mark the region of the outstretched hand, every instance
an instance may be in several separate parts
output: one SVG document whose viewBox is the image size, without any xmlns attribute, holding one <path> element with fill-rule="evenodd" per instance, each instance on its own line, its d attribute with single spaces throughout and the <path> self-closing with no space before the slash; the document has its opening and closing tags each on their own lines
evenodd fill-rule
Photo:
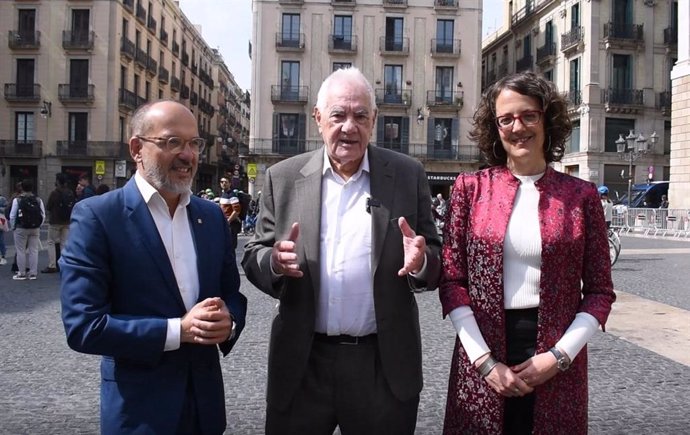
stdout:
<svg viewBox="0 0 690 435">
<path fill-rule="evenodd" d="M 426 250 L 426 242 L 423 236 L 416 235 L 404 217 L 400 217 L 398 220 L 398 224 L 403 236 L 404 263 L 402 268 L 398 272 L 398 276 L 404 276 L 410 273 L 419 273 L 424 263 L 424 259 Z"/>
<path fill-rule="evenodd" d="M 275 242 L 271 254 L 271 267 L 275 273 L 289 277 L 298 278 L 303 277 L 303 272 L 299 269 L 298 257 L 296 253 L 296 244 L 299 234 L 299 223 L 293 223 L 287 240 L 279 241 Z"/>
</svg>

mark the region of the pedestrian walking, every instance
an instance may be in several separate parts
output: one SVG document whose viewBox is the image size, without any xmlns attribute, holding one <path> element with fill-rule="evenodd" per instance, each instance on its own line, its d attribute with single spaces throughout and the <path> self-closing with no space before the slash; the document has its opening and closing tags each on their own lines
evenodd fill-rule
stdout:
<svg viewBox="0 0 690 435">
<path fill-rule="evenodd" d="M 0 265 L 7 265 L 6 255 L 6 251 L 5 234 L 10 231 L 9 221 L 6 214 L 6 210 L 8 206 L 8 201 L 4 196 L 0 195 Z"/>
<path fill-rule="evenodd" d="M 132 116 L 130 130 L 133 134 L 129 141 L 130 153 L 138 168 L 133 178 L 121 189 L 78 202 L 73 211 L 69 242 L 60 259 L 62 316 L 69 346 L 79 352 L 102 355 L 101 370 L 101 433 L 106 434 L 222 434 L 226 427 L 226 409 L 219 353 L 228 354 L 237 340 L 244 325 L 247 299 L 239 292 L 240 279 L 225 220 L 217 204 L 192 196 L 191 188 L 206 141 L 199 136 L 196 117 L 183 105 L 171 100 L 143 104 Z"/>
<path fill-rule="evenodd" d="M 571 128 L 566 102 L 552 83 L 532 73 L 521 73 L 502 78 L 487 91 L 476 112 L 470 138 L 477 143 L 490 167 L 474 173 L 461 174 L 455 182 L 446 219 L 442 257 L 443 268 L 439 291 L 444 316 L 449 316 L 458 334 L 452 359 L 443 434 L 584 434 L 588 431 L 587 340 L 606 322 L 614 297 L 604 215 L 595 185 L 554 170 L 549 164 L 561 159 Z"/>
<path fill-rule="evenodd" d="M 68 185 L 68 179 L 65 174 L 59 173 L 56 176 L 55 188 L 51 193 L 48 199 L 47 206 L 49 229 L 47 248 L 49 260 L 47 267 L 40 271 L 43 273 L 54 273 L 58 272 L 57 261 L 59 257 L 61 249 L 64 249 L 69 233 L 70 216 L 76 200 L 75 194 Z"/>
<path fill-rule="evenodd" d="M 246 246 L 242 264 L 248 279 L 262 291 L 281 301 L 271 332 L 268 368 L 266 434 L 331 434 L 338 425 L 342 434 L 414 434 L 422 380 L 422 359 L 420 329 L 414 291 L 431 290 L 438 284 L 440 243 L 431 214 L 431 196 L 423 166 L 416 159 L 369 144 L 377 112 L 372 86 L 356 68 L 336 70 L 321 85 L 314 114 L 325 145 L 318 150 L 289 158 L 267 169 L 256 232 Z"/>
<path fill-rule="evenodd" d="M 34 187 L 32 180 L 21 181 L 22 193 L 13 200 L 9 218 L 11 227 L 14 231 L 14 239 L 18 270 L 13 277 L 14 280 L 36 280 L 38 271 L 38 255 L 40 244 L 40 228 L 45 218 L 45 208 L 42 200 L 33 193 Z"/>
</svg>

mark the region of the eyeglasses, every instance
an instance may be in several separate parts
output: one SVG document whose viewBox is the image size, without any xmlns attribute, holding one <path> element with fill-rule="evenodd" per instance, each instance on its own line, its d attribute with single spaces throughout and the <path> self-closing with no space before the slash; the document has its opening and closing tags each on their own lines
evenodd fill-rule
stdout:
<svg viewBox="0 0 690 435">
<path fill-rule="evenodd" d="M 206 143 L 205 139 L 200 137 L 195 137 L 188 140 L 175 136 L 165 137 L 149 137 L 136 135 L 138 136 L 134 136 L 141 140 L 151 142 L 171 153 L 176 154 L 180 153 L 184 150 L 186 145 L 189 144 L 192 152 L 199 154 L 204 151 Z"/>
<path fill-rule="evenodd" d="M 499 129 L 507 129 L 512 128 L 515 119 L 519 119 L 523 125 L 527 126 L 531 126 L 535 125 L 539 123 L 543 115 L 543 111 L 537 110 L 533 110 L 529 111 L 525 111 L 519 114 L 514 115 L 512 114 L 508 115 L 500 116 L 496 118 L 496 123 Z"/>
</svg>

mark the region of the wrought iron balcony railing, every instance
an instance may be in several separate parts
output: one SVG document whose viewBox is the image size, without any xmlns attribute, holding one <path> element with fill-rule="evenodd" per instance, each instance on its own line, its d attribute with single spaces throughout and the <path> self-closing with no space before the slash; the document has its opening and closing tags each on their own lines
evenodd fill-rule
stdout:
<svg viewBox="0 0 690 435">
<path fill-rule="evenodd" d="M 643 91 L 640 89 L 625 89 L 609 88 L 602 90 L 602 99 L 606 105 L 617 105 L 640 106 L 644 105 Z"/>
<path fill-rule="evenodd" d="M 169 81 L 169 71 L 165 68 L 163 66 L 159 66 L 158 73 L 158 78 L 159 82 L 164 83 L 168 83 Z"/>
<path fill-rule="evenodd" d="M 641 24 L 618 23 L 614 22 L 609 22 L 604 24 L 604 39 L 614 39 L 627 40 L 637 42 L 643 42 L 643 25 Z"/>
<path fill-rule="evenodd" d="M 176 41 L 173 40 L 172 43 L 172 53 L 177 57 L 179 57 L 180 46 L 179 45 Z"/>
<path fill-rule="evenodd" d="M 303 104 L 308 101 L 309 86 L 295 86 L 275 85 L 271 85 L 271 100 L 275 103 L 294 103 Z"/>
<path fill-rule="evenodd" d="M 139 2 L 137 2 L 136 9 L 136 18 L 143 24 L 145 24 L 147 15 L 146 10 Z"/>
<path fill-rule="evenodd" d="M 664 44 L 669 45 L 673 45 L 677 44 L 678 40 L 678 29 L 676 26 L 672 26 L 664 29 Z"/>
<path fill-rule="evenodd" d="M 394 87 L 387 88 L 380 88 L 375 90 L 376 104 L 379 106 L 390 106 L 411 107 L 411 97 L 412 89 L 402 89 Z"/>
<path fill-rule="evenodd" d="M 357 37 L 354 35 L 338 35 L 330 34 L 328 41 L 328 48 L 330 53 L 355 53 L 357 50 Z"/>
<path fill-rule="evenodd" d="M 137 48 L 136 50 L 135 61 L 140 67 L 145 68 L 147 67 L 149 57 L 146 52 L 141 49 L 142 48 Z"/>
<path fill-rule="evenodd" d="M 435 8 L 440 9 L 457 9 L 458 7 L 458 0 L 434 0 L 434 4 Z"/>
<path fill-rule="evenodd" d="M 158 62 L 150 56 L 147 55 L 147 59 L 146 66 L 147 74 L 154 76 L 157 74 L 158 70 Z"/>
<path fill-rule="evenodd" d="M 14 50 L 21 49 L 38 49 L 40 46 L 40 31 L 30 32 L 18 31 L 10 30 L 8 33 L 8 44 L 9 48 Z"/>
<path fill-rule="evenodd" d="M 189 55 L 188 53 L 183 51 L 182 54 L 181 60 L 183 65 L 188 66 L 189 66 Z"/>
<path fill-rule="evenodd" d="M 286 32 L 277 32 L 276 35 L 276 51 L 303 51 L 305 46 L 304 42 L 305 38 L 304 33 Z"/>
<path fill-rule="evenodd" d="M 392 36 L 381 36 L 379 43 L 379 48 L 382 54 L 387 55 L 409 55 L 409 38 L 400 36 L 390 37 Z"/>
<path fill-rule="evenodd" d="M 149 15 L 147 19 L 147 29 L 151 32 L 155 34 L 157 27 L 157 22 L 149 13 Z"/>
<path fill-rule="evenodd" d="M 95 36 L 95 32 L 86 30 L 65 30 L 63 34 L 62 44 L 64 49 L 69 50 L 89 50 L 93 49 Z"/>
<path fill-rule="evenodd" d="M 132 41 L 125 37 L 121 37 L 121 46 L 120 51 L 122 55 L 131 60 L 135 58 L 136 54 L 136 46 Z"/>
<path fill-rule="evenodd" d="M 59 84 L 58 91 L 58 97 L 61 102 L 66 103 L 93 103 L 94 99 L 94 91 L 95 87 L 92 83 L 84 86 L 79 86 L 67 83 L 69 84 Z"/>
<path fill-rule="evenodd" d="M 122 0 L 122 3 L 126 10 L 127 10 L 131 13 L 133 13 L 134 9 L 134 0 Z"/>
<path fill-rule="evenodd" d="M 160 40 L 163 45 L 166 46 L 168 45 L 168 38 L 169 36 L 167 32 L 161 27 L 159 35 Z"/>
<path fill-rule="evenodd" d="M 383 6 L 389 8 L 406 8 L 408 5 L 408 1 L 406 0 L 383 0 Z"/>
<path fill-rule="evenodd" d="M 171 78 L 170 86 L 172 91 L 177 92 L 180 90 L 180 79 L 177 77 L 173 75 Z"/>
<path fill-rule="evenodd" d="M 564 97 L 569 107 L 575 107 L 579 106 L 582 102 L 582 91 L 580 90 L 571 90 L 569 91 L 564 93 Z"/>
<path fill-rule="evenodd" d="M 522 58 L 517 60 L 516 65 L 516 72 L 520 72 L 526 70 L 532 70 L 533 66 L 533 59 L 531 55 L 527 55 Z"/>
<path fill-rule="evenodd" d="M 197 92 L 193 91 L 191 91 L 190 97 L 190 101 L 191 105 L 195 106 L 198 105 L 198 96 Z"/>
<path fill-rule="evenodd" d="M 569 31 L 561 35 L 561 51 L 566 51 L 572 48 L 577 46 L 583 40 L 584 32 L 584 27 L 578 26 L 573 28 Z"/>
<path fill-rule="evenodd" d="M 137 105 L 137 96 L 132 92 L 126 89 L 120 88 L 119 91 L 119 98 L 118 102 L 120 107 L 128 110 L 132 110 L 136 109 Z"/>
<path fill-rule="evenodd" d="M 9 102 L 37 102 L 40 100 L 41 84 L 28 84 L 6 83 L 4 86 L 4 93 L 5 99 Z"/>
<path fill-rule="evenodd" d="M 665 115 L 670 115 L 671 111 L 672 101 L 672 95 L 670 91 L 665 91 L 657 94 L 657 108 Z"/>
<path fill-rule="evenodd" d="M 42 155 L 42 141 L 38 140 L 0 140 L 0 156 L 5 157 L 19 157 L 40 158 Z"/>
<path fill-rule="evenodd" d="M 126 143 L 111 141 L 97 141 L 75 140 L 61 140 L 57 141 L 56 154 L 63 157 L 83 158 L 84 157 L 107 158 L 127 158 L 129 155 L 129 147 Z"/>
<path fill-rule="evenodd" d="M 190 97 L 190 88 L 186 84 L 182 84 L 181 86 L 180 97 L 183 99 L 189 99 Z"/>
<path fill-rule="evenodd" d="M 549 60 L 556 56 L 556 42 L 552 43 L 546 43 L 542 46 L 537 48 L 536 60 L 538 64 L 540 64 Z"/>
<path fill-rule="evenodd" d="M 458 57 L 461 52 L 461 39 L 431 39 L 431 50 L 432 56 L 442 57 Z"/>
<path fill-rule="evenodd" d="M 449 89 L 445 90 L 433 90 L 427 91 L 427 96 L 426 100 L 427 106 L 433 107 L 446 106 L 456 108 L 462 107 L 464 100 L 464 91 L 453 91 Z"/>
</svg>

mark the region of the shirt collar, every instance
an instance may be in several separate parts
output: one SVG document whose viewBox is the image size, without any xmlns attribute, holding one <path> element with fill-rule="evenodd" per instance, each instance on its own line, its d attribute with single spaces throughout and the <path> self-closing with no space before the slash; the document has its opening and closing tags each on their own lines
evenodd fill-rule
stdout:
<svg viewBox="0 0 690 435">
<path fill-rule="evenodd" d="M 355 174 L 349 180 L 355 181 L 361 176 L 362 172 L 370 173 L 370 169 L 368 157 L 368 148 L 367 148 L 359 168 Z M 333 176 L 341 177 L 333 170 L 325 145 L 324 147 L 324 162 L 323 166 L 322 175 L 326 175 L 330 172 Z"/>
<path fill-rule="evenodd" d="M 142 195 L 144 201 L 149 205 L 151 200 L 155 195 L 156 196 L 165 203 L 165 201 L 156 188 L 154 187 L 137 171 L 134 176 L 137 187 Z M 191 195 L 191 190 L 182 194 L 181 193 L 179 204 L 178 202 L 178 207 L 185 207 L 189 204 Z"/>
</svg>

